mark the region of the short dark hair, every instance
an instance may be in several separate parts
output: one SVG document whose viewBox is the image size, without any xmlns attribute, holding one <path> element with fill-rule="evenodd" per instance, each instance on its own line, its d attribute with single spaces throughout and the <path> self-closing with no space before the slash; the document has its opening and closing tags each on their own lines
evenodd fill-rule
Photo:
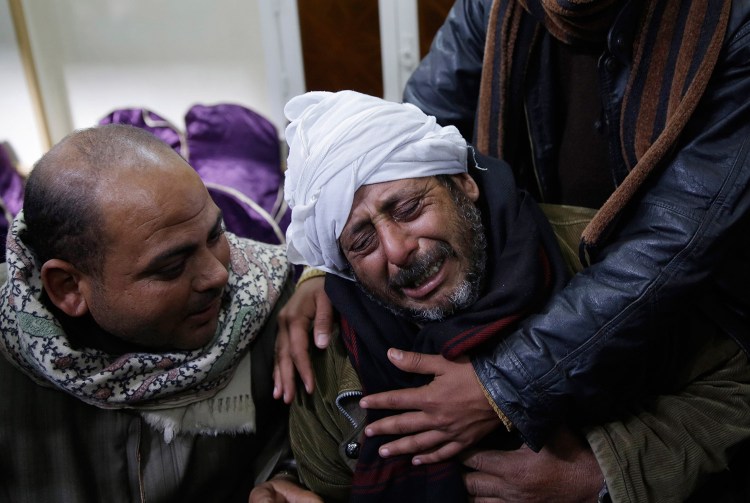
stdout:
<svg viewBox="0 0 750 503">
<path fill-rule="evenodd" d="M 23 210 L 26 227 L 20 237 L 31 250 L 40 266 L 50 259 L 57 258 L 69 262 L 85 273 L 100 276 L 104 261 L 104 251 L 107 245 L 103 214 L 98 191 L 103 175 L 142 157 L 141 150 L 145 147 L 164 149 L 169 147 L 147 131 L 135 127 L 122 125 L 107 125 L 77 131 L 69 135 L 47 152 L 35 165 L 26 181 Z"/>
</svg>

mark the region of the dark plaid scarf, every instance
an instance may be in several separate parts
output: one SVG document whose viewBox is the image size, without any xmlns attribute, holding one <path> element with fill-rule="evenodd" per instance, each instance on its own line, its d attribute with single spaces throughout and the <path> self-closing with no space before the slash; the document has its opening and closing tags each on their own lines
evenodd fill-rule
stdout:
<svg viewBox="0 0 750 503">
<path fill-rule="evenodd" d="M 731 7 L 731 0 L 642 0 L 642 12 L 635 38 L 632 67 L 622 106 L 620 132 L 622 152 L 629 174 L 605 203 L 583 233 L 582 242 L 587 248 L 594 247 L 601 242 L 610 226 L 647 177 L 666 156 L 694 111 L 706 88 L 722 46 Z M 609 28 L 623 2 L 619 0 L 495 0 L 491 7 L 485 51 L 476 128 L 476 145 L 482 153 L 512 161 L 512 149 L 516 142 L 515 134 L 525 134 L 510 125 L 521 123 L 523 111 L 519 97 L 523 95 L 524 77 L 533 43 L 538 37 L 551 35 L 564 43 L 603 45 Z"/>
<path fill-rule="evenodd" d="M 487 341 L 508 333 L 522 317 L 541 308 L 552 292 L 561 287 L 565 279 L 564 266 L 549 224 L 528 194 L 518 192 L 509 167 L 501 161 L 478 156 L 479 165 L 487 171 L 472 169 L 471 173 L 480 186 L 493 188 L 480 196 L 478 203 L 487 237 L 487 258 L 486 281 L 481 298 L 472 306 L 442 322 L 427 324 L 421 327 L 392 313 L 369 299 L 353 282 L 331 275 L 326 276 L 326 290 L 341 317 L 342 333 L 351 360 L 360 377 L 365 394 L 424 385 L 429 381 L 428 377 L 400 372 L 387 360 L 386 351 L 390 347 L 441 355 L 451 359 L 476 349 Z M 392 437 L 367 438 L 362 447 L 353 482 L 352 501 L 462 501 L 466 493 L 457 461 L 412 467 L 409 455 L 381 459 L 377 449 Z M 371 422 L 391 414 L 387 411 L 369 410 L 366 421 Z"/>
</svg>

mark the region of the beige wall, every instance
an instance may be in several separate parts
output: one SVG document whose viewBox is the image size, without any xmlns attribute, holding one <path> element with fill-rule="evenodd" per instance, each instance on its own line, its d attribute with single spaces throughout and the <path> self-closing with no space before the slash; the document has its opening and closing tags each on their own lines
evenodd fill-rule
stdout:
<svg viewBox="0 0 750 503">
<path fill-rule="evenodd" d="M 44 147 L 43 136 L 37 125 L 36 116 L 27 84 L 15 35 L 9 7 L 7 0 L 0 0 L 0 142 L 7 142 L 12 146 L 23 165 L 28 165 L 42 153 Z"/>
<path fill-rule="evenodd" d="M 17 152 L 22 168 L 28 169 L 47 148 L 35 111 L 20 59 L 9 8 L 12 2 L 22 8 L 50 140 L 53 144 L 74 129 L 91 126 L 116 107 L 147 107 L 182 127 L 184 114 L 191 105 L 230 102 L 246 106 L 264 115 L 274 123 L 282 136 L 284 127 L 283 106 L 290 97 L 305 91 L 296 7 L 297 0 L 0 0 L 0 141 L 8 141 Z M 417 62 L 413 46 L 416 40 L 415 0 L 379 0 L 385 98 L 399 100 L 404 81 Z"/>
<path fill-rule="evenodd" d="M 91 126 L 114 108 L 133 106 L 150 108 L 181 127 L 186 110 L 195 103 L 233 102 L 245 105 L 267 116 L 272 114 L 261 34 L 258 0 L 22 0 L 29 36 L 52 141 L 56 141 L 74 129 Z M 39 136 L 29 126 L 29 119 L 33 119 L 24 79 L 17 55 L 8 12 L 8 0 L 0 0 L 0 66 L 0 93 L 0 141 L 7 139 L 16 149 L 24 164 L 32 163 L 42 153 L 38 139 L 34 142 L 21 139 Z M 13 104 L 15 113 L 6 116 L 6 104 Z"/>
</svg>

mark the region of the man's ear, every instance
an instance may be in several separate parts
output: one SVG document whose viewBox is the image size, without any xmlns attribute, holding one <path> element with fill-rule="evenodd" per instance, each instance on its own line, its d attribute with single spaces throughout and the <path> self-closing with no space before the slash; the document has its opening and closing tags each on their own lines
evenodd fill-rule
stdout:
<svg viewBox="0 0 750 503">
<path fill-rule="evenodd" d="M 44 263 L 41 270 L 41 278 L 46 292 L 53 304 L 70 317 L 80 317 L 88 312 L 88 306 L 82 290 L 84 286 L 86 276 L 70 263 L 59 259 L 51 259 Z"/>
<path fill-rule="evenodd" d="M 458 173 L 460 174 L 450 175 L 456 185 L 471 201 L 476 202 L 479 196 L 479 189 L 477 184 L 473 178 L 467 173 Z"/>
</svg>

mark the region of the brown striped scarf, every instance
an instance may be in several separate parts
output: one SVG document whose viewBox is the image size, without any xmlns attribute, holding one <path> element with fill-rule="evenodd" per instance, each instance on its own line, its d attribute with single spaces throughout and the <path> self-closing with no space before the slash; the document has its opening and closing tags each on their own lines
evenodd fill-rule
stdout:
<svg viewBox="0 0 750 503">
<path fill-rule="evenodd" d="M 649 175 L 667 155 L 690 118 L 706 88 L 722 46 L 731 7 L 731 0 L 643 0 L 643 12 L 635 37 L 632 66 L 622 105 L 620 132 L 622 152 L 629 174 L 603 205 L 582 234 L 582 243 L 587 247 L 599 245 L 610 225 Z M 509 127 L 523 112 L 518 96 L 523 95 L 524 75 L 534 41 L 543 27 L 556 39 L 569 44 L 603 44 L 610 26 L 623 2 L 619 0 L 495 0 L 491 7 L 485 51 L 477 120 L 476 141 L 478 150 L 494 157 L 509 159 L 508 151 L 514 143 Z"/>
</svg>

